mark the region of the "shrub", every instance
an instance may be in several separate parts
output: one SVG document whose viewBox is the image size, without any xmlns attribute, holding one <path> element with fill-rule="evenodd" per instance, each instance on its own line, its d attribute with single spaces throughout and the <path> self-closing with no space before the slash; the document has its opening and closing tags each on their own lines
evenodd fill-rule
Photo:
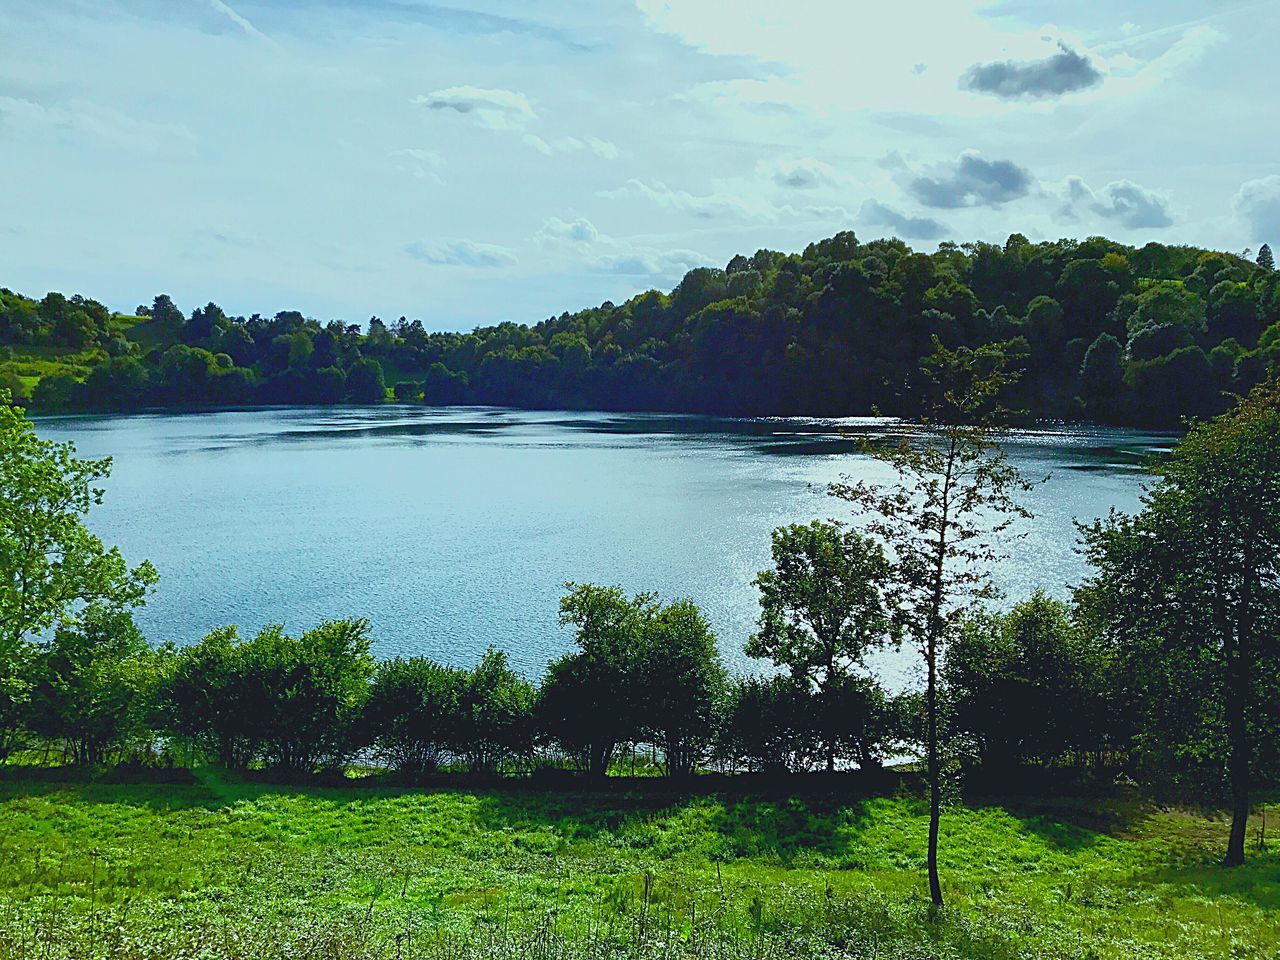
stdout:
<svg viewBox="0 0 1280 960">
<path fill-rule="evenodd" d="M 376 757 L 391 768 L 406 773 L 434 772 L 450 753 L 460 750 L 463 700 L 467 697 L 470 678 L 466 672 L 441 666 L 427 659 L 415 657 L 381 662 L 375 672 L 364 710 L 364 740 L 372 745 Z"/>
</svg>

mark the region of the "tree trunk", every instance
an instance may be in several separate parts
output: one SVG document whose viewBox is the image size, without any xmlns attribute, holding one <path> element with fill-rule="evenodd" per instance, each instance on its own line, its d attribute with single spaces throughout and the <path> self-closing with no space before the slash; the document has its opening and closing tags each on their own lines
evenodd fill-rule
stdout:
<svg viewBox="0 0 1280 960">
<path fill-rule="evenodd" d="M 943 906 L 943 899 L 938 871 L 937 854 L 940 820 L 940 778 L 938 740 L 936 690 L 936 637 L 931 633 L 928 643 L 927 718 L 927 768 L 930 814 L 928 840 L 927 865 L 931 902 L 936 906 Z"/>
<path fill-rule="evenodd" d="M 1227 850 L 1222 863 L 1227 867 L 1243 865 L 1244 849 L 1249 810 L 1250 762 L 1245 706 L 1248 690 L 1249 677 L 1246 648 L 1240 637 L 1227 650 L 1226 711 L 1230 744 L 1229 765 L 1229 777 L 1232 796 L 1232 820 Z"/>
<path fill-rule="evenodd" d="M 927 867 L 931 901 L 934 906 L 941 907 L 944 903 L 938 871 L 937 856 L 940 821 L 940 771 L 938 733 L 937 668 L 938 648 L 943 629 L 942 612 L 944 585 L 944 575 L 950 514 L 950 499 L 957 446 L 954 437 L 950 443 L 941 498 L 930 614 L 928 626 L 926 657 L 928 670 L 926 700 L 927 724 L 927 772 L 930 796 L 930 815 L 927 856 Z"/>
</svg>

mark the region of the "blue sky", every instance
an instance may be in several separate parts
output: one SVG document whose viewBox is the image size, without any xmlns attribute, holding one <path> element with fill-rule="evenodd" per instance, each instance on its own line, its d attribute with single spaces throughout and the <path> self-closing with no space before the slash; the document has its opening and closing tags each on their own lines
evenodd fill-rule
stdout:
<svg viewBox="0 0 1280 960">
<path fill-rule="evenodd" d="M 895 234 L 928 251 L 941 240 L 1002 239 L 1016 229 L 1036 239 L 1105 234 L 1130 242 L 1183 242 L 1240 250 L 1280 240 L 1280 91 L 1274 64 L 1280 2 L 965 2 L 866 4 L 843 0 L 505 0 L 438 4 L 411 0 L 0 0 L 0 284 L 29 294 L 82 292 L 125 310 L 163 290 L 188 309 L 213 299 L 233 314 L 298 309 L 319 319 L 415 316 L 437 330 L 508 320 L 530 321 L 675 282 L 686 269 L 764 247 L 791 250 L 845 228 L 865 238 Z"/>
</svg>

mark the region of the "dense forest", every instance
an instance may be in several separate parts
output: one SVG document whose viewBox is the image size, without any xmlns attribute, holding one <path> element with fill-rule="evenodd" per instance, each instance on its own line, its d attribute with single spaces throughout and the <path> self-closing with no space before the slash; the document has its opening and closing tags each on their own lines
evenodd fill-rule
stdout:
<svg viewBox="0 0 1280 960">
<path fill-rule="evenodd" d="M 942 243 L 934 254 L 916 252 L 897 238 L 863 242 L 844 231 L 792 255 L 766 250 L 732 259 L 724 269 L 696 268 L 668 294 L 656 290 L 530 325 L 507 322 L 466 332 L 428 332 L 420 321 L 321 322 L 294 311 L 232 318 L 213 302 L 185 314 L 164 294 L 124 317 L 87 298 L 50 293 L 39 301 L 0 289 L 0 383 L 37 410 L 123 410 L 177 404 L 298 404 L 408 402 L 699 412 L 736 415 L 913 415 L 919 412 L 920 364 L 935 337 L 950 348 L 998 344 L 1022 374 L 1010 403 L 1032 417 L 1162 426 L 1218 413 L 1280 366 L 1280 275 L 1267 245 L 1252 260 L 1234 254 L 1151 242 L 1139 249 L 1101 238 L 1034 243 L 1015 233 L 1003 245 Z"/>
</svg>

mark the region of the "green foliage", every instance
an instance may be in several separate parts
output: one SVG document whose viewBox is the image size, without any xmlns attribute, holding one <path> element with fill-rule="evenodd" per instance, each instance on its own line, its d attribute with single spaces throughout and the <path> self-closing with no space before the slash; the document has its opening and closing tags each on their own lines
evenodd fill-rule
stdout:
<svg viewBox="0 0 1280 960">
<path fill-rule="evenodd" d="M 835 523 L 815 521 L 807 525 L 793 525 L 772 531 L 773 568 L 760 573 L 754 582 L 761 594 L 759 629 L 746 646 L 748 656 L 766 658 L 789 671 L 795 683 L 814 694 L 813 711 L 825 720 L 817 730 L 825 745 L 827 769 L 834 769 L 840 735 L 854 713 L 845 702 L 854 690 L 853 671 L 863 667 L 865 654 L 886 644 L 894 633 L 885 595 L 889 588 L 891 567 L 879 542 Z"/>
<path fill-rule="evenodd" d="M 619 746 L 640 741 L 657 742 L 664 750 L 664 771 L 671 776 L 687 776 L 708 754 L 715 735 L 717 710 L 725 679 L 714 635 L 694 604 L 683 599 L 664 606 L 650 593 L 628 598 L 620 588 L 568 584 L 569 592 L 561 601 L 561 624 L 574 627 L 577 650 L 551 662 L 539 694 L 538 714 L 542 728 L 573 762 L 592 775 L 604 777 Z"/>
<path fill-rule="evenodd" d="M 528 326 L 506 322 L 468 332 L 427 332 L 420 321 L 371 319 L 366 333 L 340 321 L 320 322 L 293 311 L 233 318 L 212 302 L 185 316 L 167 295 L 158 296 L 143 318 L 112 316 L 98 303 L 54 293 L 38 301 L 0 290 L 0 343 L 16 352 L 0 368 L 20 378 L 33 403 L 43 409 L 132 409 L 158 404 L 385 402 L 387 384 L 399 386 L 398 400 L 429 404 L 479 403 L 562 408 L 672 410 L 740 415 L 851 415 L 879 410 L 908 417 L 920 414 L 928 386 L 919 369 L 935 336 L 952 349 L 1021 341 L 1023 378 L 1019 399 L 1035 417 L 1100 419 L 1117 423 L 1176 427 L 1183 416 L 1202 418 L 1218 412 L 1217 391 L 1246 392 L 1265 375 L 1270 361 L 1253 351 L 1259 332 L 1280 320 L 1280 274 L 1231 254 L 1151 243 L 1138 249 L 1097 237 L 1032 244 L 1015 233 L 1005 245 L 943 243 L 935 254 L 915 252 L 899 240 L 861 241 L 847 230 L 790 255 L 768 250 L 734 257 L 724 269 L 697 267 L 667 295 L 652 289 L 619 304 L 609 302 Z M 1159 364 L 1174 351 L 1194 346 L 1207 355 L 1232 338 L 1249 353 L 1228 372 Z M 1123 379 L 1132 386 L 1118 391 L 1108 362 L 1100 377 L 1080 378 L 1085 351 L 1103 335 L 1120 343 Z M 146 376 L 127 366 L 86 384 L 88 375 L 113 357 L 139 360 Z M 1215 378 L 1182 396 L 1169 392 L 1166 374 Z M 80 385 L 36 386 L 52 377 L 71 377 Z M 196 352 L 164 358 L 177 345 Z"/>
<path fill-rule="evenodd" d="M 0 394 L 0 569 L 5 573 L 0 579 L 0 761 L 14 748 L 21 733 L 23 706 L 31 689 L 27 669 L 34 657 L 32 642 L 42 633 L 71 620 L 79 605 L 98 603 L 109 609 L 140 605 L 158 577 L 149 562 L 130 569 L 116 548 L 109 549 L 86 527 L 85 518 L 92 506 L 101 503 L 102 491 L 94 485 L 108 475 L 111 461 L 76 459 L 73 444 L 41 440 L 21 411 L 9 404 L 7 395 Z"/>
<path fill-rule="evenodd" d="M 1099 575 L 1079 592 L 1082 603 L 1125 660 L 1124 677 L 1140 718 L 1144 755 L 1168 775 L 1201 777 L 1229 787 L 1235 806 L 1227 863 L 1241 863 L 1250 790 L 1260 776 L 1267 780 L 1279 770 L 1273 745 L 1280 731 L 1276 679 L 1280 665 L 1280 588 L 1275 575 L 1280 566 L 1280 385 L 1274 382 L 1256 388 L 1232 411 L 1192 429 L 1158 470 L 1159 479 L 1136 516 L 1115 515 L 1084 530 L 1089 557 Z"/>
<path fill-rule="evenodd" d="M 386 398 L 386 388 L 382 366 L 375 358 L 362 358 L 348 371 L 346 385 L 348 396 L 355 403 L 372 404 L 383 403 Z"/>
<path fill-rule="evenodd" d="M 1020 764 L 1068 761 L 1082 765 L 1124 742 L 1118 719 L 1112 717 L 1109 662 L 1093 635 L 1075 623 L 1069 606 L 1038 591 L 1006 614 L 983 613 L 967 618 L 950 645 L 942 676 L 949 705 L 949 721 L 954 734 L 970 739 L 977 760 L 988 774 L 1012 776 Z"/>
<path fill-rule="evenodd" d="M 374 667 L 366 622 L 362 620 L 327 621 L 293 638 L 277 626 L 268 627 L 246 642 L 239 639 L 233 627 L 213 632 L 201 642 L 179 651 L 161 695 L 160 710 L 173 734 L 196 746 L 209 758 L 229 767 L 243 767 L 255 762 L 294 773 L 341 766 L 358 746 L 360 720 Z"/>
<path fill-rule="evenodd" d="M 161 663 L 134 624 L 129 610 L 96 602 L 88 606 L 74 621 L 59 625 L 51 639 L 40 648 L 30 669 L 34 680 L 29 708 L 29 726 L 36 735 L 63 748 L 71 761 L 78 764 L 98 764 L 127 756 L 128 747 L 145 745 L 151 740 L 153 699 L 160 677 Z"/>
<path fill-rule="evenodd" d="M 385 661 L 379 664 L 373 678 L 363 713 L 363 739 L 372 746 L 379 760 L 392 769 L 411 774 L 431 773 L 461 748 L 462 703 L 467 684 L 466 672 L 441 666 L 422 657 Z"/>
</svg>

